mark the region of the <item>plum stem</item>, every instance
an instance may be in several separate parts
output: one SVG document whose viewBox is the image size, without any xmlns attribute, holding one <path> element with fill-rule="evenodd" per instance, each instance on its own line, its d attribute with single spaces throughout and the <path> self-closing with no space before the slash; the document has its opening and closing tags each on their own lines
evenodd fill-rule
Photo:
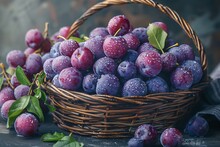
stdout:
<svg viewBox="0 0 220 147">
<path fill-rule="evenodd" d="M 176 44 L 170 46 L 165 50 L 169 50 L 171 48 L 179 46 L 179 44 L 178 43 L 174 43 Z"/>
<path fill-rule="evenodd" d="M 47 22 L 45 23 L 44 34 L 44 35 L 45 40 L 48 36 L 49 35 L 48 30 L 49 23 Z"/>
<path fill-rule="evenodd" d="M 87 40 L 89 40 L 89 37 L 85 35 L 81 35 L 83 36 L 81 38 L 86 41 Z"/>
<path fill-rule="evenodd" d="M 0 68 L 2 69 L 2 73 L 4 77 L 5 77 L 8 84 L 13 90 L 14 88 L 15 87 L 11 84 L 10 79 L 7 74 L 5 70 L 5 67 L 3 63 L 0 63 Z"/>
<path fill-rule="evenodd" d="M 68 40 L 66 38 L 60 35 L 58 35 L 57 38 L 61 38 L 65 40 Z"/>
<path fill-rule="evenodd" d="M 120 27 L 115 33 L 113 36 L 115 37 L 120 31 L 121 29 Z"/>
</svg>

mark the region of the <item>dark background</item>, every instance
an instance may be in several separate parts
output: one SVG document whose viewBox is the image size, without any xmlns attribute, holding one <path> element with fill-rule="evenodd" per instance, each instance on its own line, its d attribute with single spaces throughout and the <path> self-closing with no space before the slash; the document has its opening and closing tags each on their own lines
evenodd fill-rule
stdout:
<svg viewBox="0 0 220 147">
<path fill-rule="evenodd" d="M 23 51 L 26 47 L 24 41 L 25 33 L 32 28 L 38 28 L 43 31 L 45 22 L 49 22 L 49 31 L 50 35 L 54 34 L 60 27 L 70 25 L 85 12 L 88 8 L 101 0 L 28 0 L 0 0 L 0 61 L 5 62 L 6 54 L 11 50 L 18 49 Z M 170 7 L 171 9 L 175 10 L 188 22 L 189 22 L 198 35 L 205 47 L 206 53 L 208 57 L 208 72 L 211 72 L 220 60 L 220 0 L 156 0 L 159 2 Z M 88 19 L 86 23 L 81 26 L 80 33 L 87 34 L 94 28 L 100 26 L 106 26 L 109 19 L 115 15 L 124 14 L 128 17 L 132 25 L 135 27 L 141 26 L 146 27 L 151 21 L 164 21 L 168 25 L 170 32 L 170 36 L 180 44 L 185 43 L 192 44 L 192 42 L 175 22 L 157 10 L 141 4 L 130 4 L 132 5 L 113 6 L 97 13 Z"/>
</svg>

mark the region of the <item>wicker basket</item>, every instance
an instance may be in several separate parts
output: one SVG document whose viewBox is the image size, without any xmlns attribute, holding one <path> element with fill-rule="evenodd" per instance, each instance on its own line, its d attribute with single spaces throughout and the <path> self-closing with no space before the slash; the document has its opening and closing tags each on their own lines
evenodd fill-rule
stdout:
<svg viewBox="0 0 220 147">
<path fill-rule="evenodd" d="M 103 95 L 89 95 L 84 93 L 73 91 L 69 91 L 59 88 L 57 88 L 49 82 L 43 86 L 49 95 L 52 103 L 56 108 L 56 110 L 53 114 L 54 119 L 58 126 L 61 128 L 74 133 L 100 138 L 111 138 L 128 137 L 133 135 L 135 129 L 140 125 L 146 123 L 152 124 L 160 131 L 173 125 L 193 107 L 199 99 L 198 94 L 208 85 L 207 70 L 207 59 L 202 45 L 199 39 L 188 23 L 175 12 L 168 7 L 161 4 L 156 3 L 151 0 L 106 0 L 93 6 L 89 9 L 77 20 L 72 24 L 69 36 L 74 33 L 85 20 L 96 12 L 112 5 L 128 4 L 133 3 L 141 3 L 158 9 L 162 12 L 166 14 L 181 26 L 186 33 L 193 41 L 198 51 L 201 58 L 202 68 L 205 73 L 202 82 L 193 86 L 190 90 L 165 93 L 151 94 L 145 96 L 127 97 L 119 97 Z"/>
</svg>

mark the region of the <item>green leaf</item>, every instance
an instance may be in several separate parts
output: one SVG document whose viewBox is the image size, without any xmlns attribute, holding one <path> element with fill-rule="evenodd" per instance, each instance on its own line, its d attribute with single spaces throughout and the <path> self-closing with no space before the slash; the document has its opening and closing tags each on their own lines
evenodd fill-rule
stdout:
<svg viewBox="0 0 220 147">
<path fill-rule="evenodd" d="M 1 89 L 4 81 L 4 77 L 0 77 L 0 91 Z"/>
<path fill-rule="evenodd" d="M 12 76 L 15 72 L 15 68 L 11 67 L 8 67 L 6 71 L 6 73 L 7 73 Z"/>
<path fill-rule="evenodd" d="M 41 98 L 39 99 L 43 100 L 44 103 L 48 102 L 47 101 L 47 97 L 46 93 L 42 90 L 41 91 Z"/>
<path fill-rule="evenodd" d="M 71 143 L 72 142 L 70 142 L 66 140 L 64 141 L 59 141 L 54 144 L 53 147 L 63 147 Z"/>
<path fill-rule="evenodd" d="M 34 94 L 34 96 L 39 99 L 41 98 L 42 94 L 41 93 L 41 89 L 39 88 L 38 88 L 34 89 L 35 96 Z"/>
<path fill-rule="evenodd" d="M 37 97 L 31 96 L 30 102 L 29 103 L 27 107 L 27 111 L 33 113 L 37 116 L 38 116 L 38 117 L 42 123 L 43 121 L 44 123 L 44 116 L 42 110 L 40 106 L 39 99 L 35 98 Z"/>
<path fill-rule="evenodd" d="M 54 142 L 62 139 L 65 135 L 63 133 L 59 133 L 55 132 L 53 134 L 49 133 L 45 134 L 41 137 L 41 140 L 44 142 Z"/>
<path fill-rule="evenodd" d="M 33 96 L 37 98 L 40 100 L 42 100 L 49 110 L 49 112 L 53 112 L 57 109 L 55 107 L 49 104 L 48 105 L 47 97 L 46 93 L 42 90 L 40 88 L 36 88 L 34 91 L 35 95 Z"/>
<path fill-rule="evenodd" d="M 48 105 L 47 97 L 46 93 L 42 90 L 40 88 L 36 88 L 34 91 L 35 95 L 33 96 L 37 98 L 40 100 L 42 100 L 49 110 L 51 112 L 53 112 L 57 109 L 55 107 L 49 104 Z"/>
<path fill-rule="evenodd" d="M 63 141 L 68 141 L 72 142 L 76 140 L 74 139 L 73 138 L 71 133 L 69 136 L 65 136 L 60 140 Z"/>
<path fill-rule="evenodd" d="M 76 41 L 77 43 L 84 42 L 85 42 L 85 40 L 81 38 L 75 37 L 71 37 L 68 39 Z"/>
<path fill-rule="evenodd" d="M 16 76 L 18 80 L 21 84 L 30 86 L 31 84 L 29 80 L 26 76 L 23 70 L 19 65 L 16 69 Z"/>
<path fill-rule="evenodd" d="M 53 112 L 57 109 L 55 107 L 51 105 L 46 103 L 46 105 L 49 110 L 49 112 Z"/>
<path fill-rule="evenodd" d="M 46 76 L 47 75 L 43 72 L 42 71 L 38 77 L 38 82 L 39 84 L 43 84 L 44 82 L 44 80 Z"/>
<path fill-rule="evenodd" d="M 82 143 L 80 143 L 74 139 L 73 139 L 71 135 L 69 136 L 65 136 L 59 141 L 55 144 L 54 143 L 53 147 L 82 147 L 85 145 Z"/>
<path fill-rule="evenodd" d="M 34 89 L 35 96 L 34 94 L 34 96 L 39 99 L 40 99 L 45 103 L 47 99 L 46 97 L 47 97 L 46 93 L 42 90 L 40 89 L 42 88 L 37 87 L 39 88 Z"/>
<path fill-rule="evenodd" d="M 24 96 L 14 102 L 11 106 L 8 113 L 7 128 L 10 128 L 14 122 L 18 115 L 20 115 L 27 106 L 30 100 L 30 96 Z"/>
<path fill-rule="evenodd" d="M 166 37 L 167 39 L 167 34 L 164 30 L 157 26 L 153 24 L 149 24 L 149 25 L 148 29 L 149 28 L 147 32 L 148 38 L 150 44 L 157 49 L 161 50 L 162 53 L 164 53 L 163 48 L 164 50 L 165 43 Z"/>
</svg>

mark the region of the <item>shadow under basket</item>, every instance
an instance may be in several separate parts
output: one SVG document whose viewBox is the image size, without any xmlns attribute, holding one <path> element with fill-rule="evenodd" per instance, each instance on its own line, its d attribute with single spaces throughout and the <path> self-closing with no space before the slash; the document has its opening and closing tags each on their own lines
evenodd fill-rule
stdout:
<svg viewBox="0 0 220 147">
<path fill-rule="evenodd" d="M 79 92 L 66 90 L 56 87 L 49 82 L 46 83 L 43 87 L 49 95 L 51 102 L 51 104 L 55 106 L 56 110 L 53 114 L 53 118 L 59 127 L 73 133 L 100 138 L 114 138 L 129 137 L 133 136 L 135 130 L 139 125 L 148 123 L 154 125 L 157 129 L 160 132 L 166 128 L 172 126 L 195 106 L 199 99 L 199 95 L 209 83 L 207 76 L 207 59 L 202 45 L 199 39 L 188 23 L 175 12 L 168 7 L 154 2 L 150 0 L 106 0 L 93 6 L 89 9 L 78 19 L 72 24 L 69 35 L 70 37 L 87 18 L 102 9 L 112 5 L 116 5 L 134 3 L 141 3 L 158 9 L 163 13 L 167 14 L 170 18 L 177 22 L 180 26 L 192 40 L 198 50 L 201 60 L 202 68 L 204 73 L 203 80 L 188 90 L 163 93 L 151 94 L 144 96 L 123 97 L 119 97 L 104 95 L 91 95 Z"/>
</svg>

